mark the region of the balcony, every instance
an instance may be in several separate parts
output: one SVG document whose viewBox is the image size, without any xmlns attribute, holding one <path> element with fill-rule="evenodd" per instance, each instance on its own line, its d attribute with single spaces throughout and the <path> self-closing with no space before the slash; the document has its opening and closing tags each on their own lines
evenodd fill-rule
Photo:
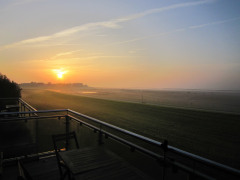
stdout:
<svg viewBox="0 0 240 180">
<path fill-rule="evenodd" d="M 116 163 L 108 168 L 101 166 L 79 174 L 75 179 L 117 179 L 112 177 L 118 177 L 118 179 L 216 179 L 240 179 L 240 171 L 233 168 L 187 152 L 169 145 L 167 140 L 160 142 L 99 120 L 69 109 L 43 110 L 37 110 L 23 100 L 11 98 L 12 99 L 1 99 L 0 126 L 1 139 L 0 150 L 1 154 L 0 171 L 3 180 L 20 178 L 27 179 L 60 179 L 60 175 L 52 139 L 52 135 L 59 134 L 68 134 L 75 131 L 80 150 L 84 150 L 84 153 L 89 153 L 88 157 L 93 155 L 89 149 L 93 148 L 110 152 L 120 160 Z M 62 151 L 67 151 L 74 148 L 73 143 L 66 138 L 64 142 L 65 149 Z M 99 161 L 96 158 L 95 162 Z"/>
</svg>

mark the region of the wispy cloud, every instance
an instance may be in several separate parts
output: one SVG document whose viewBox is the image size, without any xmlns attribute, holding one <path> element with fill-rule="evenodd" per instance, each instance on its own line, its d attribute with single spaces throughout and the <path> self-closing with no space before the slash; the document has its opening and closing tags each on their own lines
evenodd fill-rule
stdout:
<svg viewBox="0 0 240 180">
<path fill-rule="evenodd" d="M 143 36 L 136 38 L 124 41 L 118 42 L 113 43 L 108 45 L 108 46 L 111 45 L 109 46 L 114 45 L 123 44 L 130 43 L 146 39 L 157 37 L 164 36 L 178 32 L 184 31 L 188 28 L 178 28 L 180 29 L 171 30 L 173 31 L 163 32 L 147 36 Z"/>
<path fill-rule="evenodd" d="M 140 36 L 142 37 L 132 39 L 125 41 L 118 42 L 110 44 L 108 45 L 114 45 L 130 43 L 143 40 L 146 39 L 157 37 L 165 36 L 171 34 L 178 33 L 176 32 L 181 32 L 185 31 L 189 29 L 197 29 L 215 25 L 222 24 L 234 21 L 240 20 L 240 17 L 234 17 L 236 18 L 227 19 L 225 20 L 212 22 L 204 24 L 196 25 L 183 28 L 176 29 L 171 31 L 165 32 L 163 32 L 147 36 Z"/>
<path fill-rule="evenodd" d="M 110 55 L 94 55 L 92 56 L 77 57 L 73 58 L 66 58 L 68 59 L 67 60 L 71 61 L 75 60 L 76 61 L 84 61 L 89 60 L 102 59 L 115 58 L 113 59 L 118 58 L 127 58 L 131 56 L 122 56 L 116 55 L 118 56 Z M 66 60 L 66 59 L 62 59 L 62 60 Z M 59 60 L 58 58 L 57 60 Z"/>
<path fill-rule="evenodd" d="M 227 23 L 233 21 L 240 20 L 240 17 L 234 17 L 236 18 L 226 19 L 228 20 L 217 21 L 209 23 L 198 25 L 188 27 L 191 29 L 204 28 L 204 27 L 214 25 Z"/>
<path fill-rule="evenodd" d="M 47 1 L 45 0 L 18 0 L 11 5 L 21 5 L 31 3 L 42 1 Z"/>
<path fill-rule="evenodd" d="M 133 57 L 133 55 L 109 55 L 102 52 L 98 52 L 90 53 L 92 52 L 87 52 L 83 49 L 79 49 L 81 50 L 67 51 L 58 53 L 42 59 L 34 59 L 28 60 L 29 64 L 31 62 L 56 62 L 60 61 L 69 62 L 82 62 L 90 60 L 107 59 L 113 59 L 120 58 L 124 59 L 126 58 Z M 79 53 L 80 52 L 82 53 Z"/>
<path fill-rule="evenodd" d="M 176 9 L 181 8 L 195 6 L 211 3 L 217 1 L 215 0 L 200 0 L 202 1 L 198 1 L 183 3 L 174 4 L 169 6 L 158 8 L 147 10 L 140 13 L 138 13 L 123 17 L 106 21 L 102 21 L 98 22 L 88 23 L 61 31 L 47 36 L 42 36 L 28 39 L 24 40 L 5 46 L 4 48 L 7 48 L 19 45 L 21 45 L 33 43 L 37 43 L 57 38 L 69 36 L 83 31 L 87 31 L 102 28 L 114 29 L 121 28 L 120 23 L 122 23 L 130 21 L 147 16 L 153 14 Z M 33 0 L 28 0 L 25 2 L 30 2 Z"/>
<path fill-rule="evenodd" d="M 187 7 L 196 6 L 204 4 L 212 3 L 216 1 L 217 0 L 201 0 L 203 1 L 198 1 L 183 3 L 175 4 L 168 6 L 160 8 L 158 8 L 147 10 L 143 12 L 131 15 L 121 18 L 120 18 L 115 21 L 119 22 L 124 22 L 136 19 L 149 15 L 162 12 L 171 10 L 181 8 Z"/>
<path fill-rule="evenodd" d="M 49 40 L 56 38 L 64 37 L 69 36 L 82 31 L 87 31 L 99 28 L 109 28 L 113 29 L 120 28 L 120 27 L 114 20 L 112 21 L 105 21 L 101 22 L 89 23 L 79 26 L 78 26 L 64 30 L 48 36 L 42 36 L 34 38 L 24 40 L 8 45 L 4 46 L 4 48 L 8 48 L 20 45 L 23 45 L 33 43 L 37 43 Z"/>
<path fill-rule="evenodd" d="M 2 12 L 7 11 L 13 7 L 18 6 L 24 5 L 37 2 L 48 1 L 46 0 L 14 0 L 16 1 L 12 0 L 14 1 L 10 1 L 6 3 L 7 4 L 2 6 L 1 4 L 0 9 L 1 7 L 0 12 Z"/>
<path fill-rule="evenodd" d="M 52 57 L 51 59 L 54 59 L 59 57 L 64 56 L 72 55 L 82 50 L 77 50 L 75 51 L 70 51 L 59 53 Z"/>
</svg>

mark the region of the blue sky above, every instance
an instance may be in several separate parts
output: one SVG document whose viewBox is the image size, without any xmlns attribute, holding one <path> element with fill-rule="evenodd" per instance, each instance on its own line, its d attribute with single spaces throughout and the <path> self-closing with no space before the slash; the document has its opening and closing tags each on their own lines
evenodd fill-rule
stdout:
<svg viewBox="0 0 240 180">
<path fill-rule="evenodd" d="M 68 0 L 1 0 L 0 5 L 0 72 L 7 75 L 12 79 L 20 83 L 29 81 L 48 82 L 60 82 L 53 73 L 52 69 L 62 69 L 67 72 L 62 82 L 83 82 L 92 86 L 126 88 L 152 88 L 156 89 L 167 88 L 200 89 L 240 89 L 240 7 L 240 1 L 234 0 L 203 0 L 197 1 L 163 0 L 159 1 L 147 0 L 100 0 L 85 1 Z"/>
</svg>

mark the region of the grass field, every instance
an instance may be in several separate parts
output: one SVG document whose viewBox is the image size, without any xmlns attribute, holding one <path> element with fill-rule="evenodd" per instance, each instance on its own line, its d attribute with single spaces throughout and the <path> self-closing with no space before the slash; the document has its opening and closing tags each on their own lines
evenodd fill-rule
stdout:
<svg viewBox="0 0 240 180">
<path fill-rule="evenodd" d="M 68 94 L 73 94 L 82 96 L 87 97 L 91 97 L 101 99 L 114 100 L 127 102 L 131 102 L 156 105 L 176 107 L 183 107 L 187 108 L 208 110 L 215 111 L 240 113 L 240 91 L 217 91 L 185 90 L 144 90 L 124 89 L 120 89 L 86 88 L 69 88 L 65 88 L 51 89 L 51 90 Z"/>
<path fill-rule="evenodd" d="M 240 125 L 240 116 L 236 114 L 214 112 L 198 110 L 192 110 L 186 109 L 143 104 L 100 99 L 60 93 L 46 90 L 27 90 L 23 90 L 23 99 L 39 110 L 48 109 L 53 109 L 68 108 L 99 119 L 104 121 L 149 137 L 161 141 L 167 139 L 171 145 L 187 151 L 216 161 L 222 163 L 227 164 L 233 167 L 240 168 L 240 133 L 239 129 Z"/>
</svg>

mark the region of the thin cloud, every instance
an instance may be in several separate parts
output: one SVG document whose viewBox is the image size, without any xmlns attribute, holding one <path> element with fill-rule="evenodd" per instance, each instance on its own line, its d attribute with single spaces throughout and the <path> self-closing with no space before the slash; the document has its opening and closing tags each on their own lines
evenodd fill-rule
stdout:
<svg viewBox="0 0 240 180">
<path fill-rule="evenodd" d="M 78 33 L 82 31 L 87 31 L 100 28 L 116 29 L 122 27 L 118 24 L 134 20 L 149 15 L 157 13 L 162 13 L 160 12 L 181 8 L 195 6 L 211 3 L 217 1 L 215 0 L 204 0 L 202 1 L 191 2 L 185 3 L 181 3 L 168 6 L 160 8 L 152 9 L 145 11 L 144 12 L 131 15 L 120 18 L 107 21 L 89 23 L 78 26 L 61 31 L 48 36 L 42 36 L 34 38 L 28 39 L 9 45 L 8 45 L 3 48 L 8 48 L 14 46 L 27 44 L 32 43 L 37 43 L 53 39 L 72 35 L 76 33 Z M 30 1 L 27 2 L 31 2 L 31 0 Z"/>
<path fill-rule="evenodd" d="M 51 39 L 51 37 L 49 36 L 43 36 L 35 38 L 34 38 L 21 41 L 18 43 L 25 44 L 32 43 L 44 41 Z"/>
<path fill-rule="evenodd" d="M 185 30 L 190 29 L 196 29 L 203 28 L 209 26 L 215 25 L 222 24 L 234 21 L 240 20 L 240 17 L 234 17 L 236 18 L 226 19 L 228 20 L 217 21 L 209 23 L 197 25 L 191 26 L 185 28 L 181 28 L 167 32 L 164 32 L 148 36 L 141 37 L 132 39 L 130 40 L 118 42 L 110 44 L 111 45 L 113 45 L 124 44 L 138 41 L 151 38 L 156 37 L 164 36 L 167 35 L 179 32 L 187 31 Z"/>
<path fill-rule="evenodd" d="M 81 51 L 82 50 L 77 50 L 75 51 L 71 51 L 59 53 L 52 57 L 52 59 L 54 59 L 58 57 L 71 55 L 77 52 Z"/>
<path fill-rule="evenodd" d="M 31 3 L 42 1 L 47 1 L 45 0 L 20 0 L 22 1 L 17 1 L 12 4 L 13 5 L 21 5 Z"/>
<path fill-rule="evenodd" d="M 151 38 L 155 37 L 166 36 L 166 35 L 178 32 L 184 31 L 188 28 L 180 28 L 172 31 L 159 33 L 152 35 L 140 37 L 139 38 L 135 38 L 130 40 L 118 42 L 110 44 L 108 45 L 116 45 L 129 43 L 138 41 Z"/>
<path fill-rule="evenodd" d="M 191 29 L 204 28 L 204 27 L 214 25 L 226 23 L 233 21 L 240 20 L 240 17 L 235 17 L 237 18 L 233 18 L 225 20 L 213 22 L 199 25 L 188 27 Z"/>
<path fill-rule="evenodd" d="M 78 62 L 82 62 L 91 60 L 102 59 L 106 59 L 113 58 L 111 59 L 119 58 L 124 59 L 122 58 L 136 57 L 131 55 L 122 56 L 106 55 L 93 55 L 91 56 L 76 57 L 70 58 L 65 58 L 55 59 L 51 58 L 41 59 L 30 60 L 27 62 L 48 62 L 46 61 L 51 62 L 58 61 L 59 63 L 59 59 L 61 62 L 61 60 L 66 61 L 66 60 L 70 62 L 76 61 Z"/>
<path fill-rule="evenodd" d="M 64 30 L 48 36 L 42 36 L 34 38 L 28 39 L 18 42 L 5 46 L 4 47 L 4 48 L 8 48 L 19 45 L 23 45 L 33 43 L 43 42 L 49 40 L 56 38 L 64 37 L 69 36 L 76 33 L 83 31 L 87 31 L 99 28 L 109 28 L 113 29 L 120 28 L 120 26 L 113 21 L 103 21 L 105 22 L 100 22 L 84 24 L 85 25 L 78 26 Z"/>
<path fill-rule="evenodd" d="M 196 6 L 204 4 L 212 3 L 216 1 L 217 0 L 202 0 L 204 1 L 199 1 L 184 3 L 176 4 L 160 8 L 151 9 L 143 12 L 141 13 L 134 14 L 132 15 L 117 19 L 116 22 L 124 22 L 136 19 L 149 15 L 162 12 L 165 11 L 167 11 L 180 8 L 188 7 L 192 6 Z"/>
</svg>

